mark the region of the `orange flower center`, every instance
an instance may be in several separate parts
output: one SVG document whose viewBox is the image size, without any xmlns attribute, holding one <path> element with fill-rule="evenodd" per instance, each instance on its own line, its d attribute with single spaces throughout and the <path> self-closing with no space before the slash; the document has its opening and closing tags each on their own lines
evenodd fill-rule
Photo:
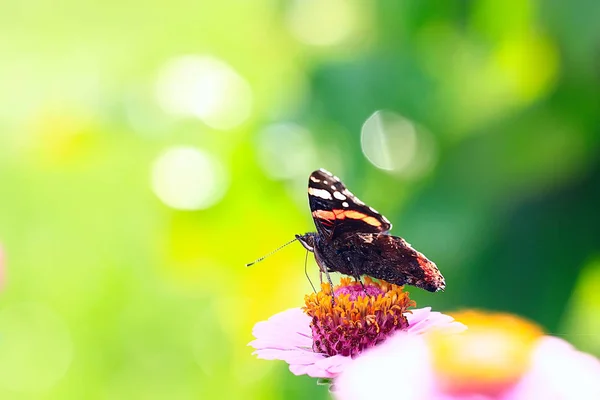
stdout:
<svg viewBox="0 0 600 400">
<path fill-rule="evenodd" d="M 415 304 L 401 286 L 394 285 L 383 281 L 376 282 L 366 276 L 363 289 L 361 283 L 347 278 L 342 278 L 340 284 L 334 288 L 334 298 L 329 284 L 323 282 L 321 292 L 306 295 L 304 311 L 312 318 L 311 325 L 313 340 L 313 350 L 331 356 L 339 354 L 346 356 L 355 356 L 364 350 L 381 342 L 397 330 L 406 329 L 409 323 L 404 315 Z"/>
</svg>

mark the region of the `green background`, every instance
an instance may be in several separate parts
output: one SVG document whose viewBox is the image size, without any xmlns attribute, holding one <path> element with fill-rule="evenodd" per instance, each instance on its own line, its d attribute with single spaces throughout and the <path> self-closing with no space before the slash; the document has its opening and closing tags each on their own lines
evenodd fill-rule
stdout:
<svg viewBox="0 0 600 400">
<path fill-rule="evenodd" d="M 354 193 L 394 222 L 393 234 L 402 236 L 437 263 L 447 280 L 447 291 L 435 294 L 409 289 L 418 304 L 442 311 L 473 308 L 511 311 L 529 318 L 587 351 L 600 355 L 600 158 L 600 3 L 593 1 L 439 1 L 251 0 L 142 2 L 137 0 L 93 2 L 28 0 L 2 3 L 0 20 L 0 242 L 6 257 L 0 305 L 0 399 L 58 399 L 327 398 L 327 391 L 309 378 L 290 375 L 284 363 L 256 360 L 247 346 L 253 324 L 289 307 L 301 306 L 310 286 L 304 275 L 304 251 L 297 243 L 248 270 L 243 265 L 313 227 L 305 195 L 309 172 L 322 166 L 339 175 Z M 232 91 L 220 92 L 222 113 L 214 119 L 180 114 L 165 108 L 159 86 L 171 63 L 189 54 L 209 60 L 234 81 Z M 382 170 L 368 160 L 361 146 L 361 126 L 378 109 L 411 122 L 425 136 L 425 166 Z M 187 164 L 169 176 L 168 187 L 206 199 L 200 209 L 181 210 L 164 201 L 152 184 L 160 157 L 174 147 L 207 153 L 214 168 L 200 169 L 186 178 Z M 399 161 L 406 154 L 401 142 L 383 142 L 385 154 Z M 312 258 L 308 266 L 314 282 L 319 274 Z M 216 101 L 209 89 L 206 102 Z"/>
</svg>

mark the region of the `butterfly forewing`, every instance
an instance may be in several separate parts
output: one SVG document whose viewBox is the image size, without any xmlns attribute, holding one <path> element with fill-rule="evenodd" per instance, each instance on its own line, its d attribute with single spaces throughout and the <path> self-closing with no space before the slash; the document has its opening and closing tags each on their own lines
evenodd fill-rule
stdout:
<svg viewBox="0 0 600 400">
<path fill-rule="evenodd" d="M 372 208 L 367 206 L 346 188 L 341 181 L 326 170 L 320 169 L 312 173 L 309 178 L 308 187 L 309 204 L 315 224 L 319 233 L 328 238 L 350 232 L 377 233 L 386 233 L 391 229 L 392 225 L 385 217 Z"/>
</svg>

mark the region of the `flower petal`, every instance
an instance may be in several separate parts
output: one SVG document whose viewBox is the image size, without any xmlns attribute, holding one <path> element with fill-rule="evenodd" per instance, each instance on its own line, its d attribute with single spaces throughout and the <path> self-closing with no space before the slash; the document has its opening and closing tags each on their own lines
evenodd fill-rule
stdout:
<svg viewBox="0 0 600 400">
<path fill-rule="evenodd" d="M 339 400 L 360 400 L 402 398 L 404 400 L 417 400 L 432 399 L 433 378 L 430 366 L 430 354 L 422 337 L 404 333 L 395 335 L 379 346 L 369 350 L 348 365 L 335 381 L 334 397 Z"/>
<path fill-rule="evenodd" d="M 310 318 L 298 308 L 293 308 L 277 314 L 265 321 L 257 323 L 253 329 L 253 333 L 256 339 L 248 344 L 256 349 L 253 354 L 262 359 L 273 360 L 282 360 L 290 364 L 290 371 L 296 375 L 307 374 L 312 377 L 331 378 L 336 376 L 325 369 L 330 367 L 332 362 L 328 361 L 325 355 L 312 351 L 312 337 L 310 329 Z M 323 364 L 316 365 L 324 360 Z"/>
<path fill-rule="evenodd" d="M 536 398 L 555 399 L 587 399 L 591 400 L 600 399 L 600 361 L 588 354 L 578 351 L 566 341 L 553 337 L 547 336 L 540 339 L 533 353 L 532 368 L 513 389 L 503 397 L 503 400 L 524 400 Z"/>
<path fill-rule="evenodd" d="M 447 333 L 456 333 L 466 330 L 466 326 L 459 322 L 455 321 L 453 317 L 437 312 L 432 312 L 430 307 L 426 307 L 424 308 L 411 310 L 411 313 L 404 314 L 407 318 L 409 326 L 407 331 L 414 334 L 421 334 L 426 333 L 432 330 L 437 330 L 442 329 Z"/>
<path fill-rule="evenodd" d="M 312 348 L 312 336 L 310 328 L 310 317 L 303 313 L 300 308 L 292 308 L 274 315 L 266 321 L 258 322 L 253 329 L 253 335 L 257 338 L 248 345 L 258 349 L 278 349 L 283 350 Z"/>
<path fill-rule="evenodd" d="M 324 358 L 324 355 L 310 351 L 294 349 L 285 350 L 277 349 L 259 349 L 252 353 L 261 359 L 274 360 L 276 359 L 285 361 L 291 364 L 300 364 L 305 365 L 312 364 Z"/>
<path fill-rule="evenodd" d="M 352 362 L 351 358 L 345 356 L 338 355 L 330 357 L 324 357 L 311 365 L 290 365 L 290 371 L 295 374 L 298 375 L 306 374 L 312 377 L 325 378 L 334 378 L 342 371 L 345 366 Z"/>
<path fill-rule="evenodd" d="M 303 375 L 305 374 L 311 377 L 316 378 L 334 378 L 335 374 L 330 373 L 325 370 L 314 364 L 308 365 L 302 365 L 292 364 L 288 367 L 292 373 L 296 375 Z"/>
<path fill-rule="evenodd" d="M 332 357 L 327 358 L 327 366 L 323 365 L 325 361 L 319 361 L 319 365 L 325 366 L 326 371 L 335 375 L 340 374 L 349 363 L 353 361 L 351 357 L 346 357 L 341 355 L 337 355 Z"/>
<path fill-rule="evenodd" d="M 258 322 L 253 329 L 253 335 L 257 338 L 248 344 L 256 349 L 253 354 L 262 359 L 275 360 L 282 360 L 290 364 L 289 368 L 291 372 L 297 375 L 306 374 L 312 377 L 323 378 L 334 378 L 344 371 L 347 366 L 354 362 L 353 358 L 340 355 L 330 357 L 313 351 L 313 340 L 310 324 L 312 319 L 299 308 L 293 308 L 274 315 L 266 321 Z M 409 327 L 408 332 L 400 332 L 402 337 L 411 336 L 410 333 L 423 333 L 432 328 L 459 326 L 463 328 L 462 324 L 455 323 L 452 318 L 439 313 L 431 312 L 431 308 L 415 309 L 412 314 L 407 314 L 407 319 L 413 326 Z"/>
</svg>

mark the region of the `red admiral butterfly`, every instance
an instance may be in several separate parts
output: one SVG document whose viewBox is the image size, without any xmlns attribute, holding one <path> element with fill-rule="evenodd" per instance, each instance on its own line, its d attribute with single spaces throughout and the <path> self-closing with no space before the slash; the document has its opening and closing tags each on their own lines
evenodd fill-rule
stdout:
<svg viewBox="0 0 600 400">
<path fill-rule="evenodd" d="M 306 249 L 314 253 L 315 259 L 322 272 L 325 272 L 330 282 L 329 272 L 339 272 L 359 280 L 361 275 L 366 275 L 398 285 L 412 285 L 433 292 L 444 290 L 445 280 L 435 264 L 413 248 L 402 238 L 390 235 L 391 223 L 374 209 L 366 205 L 349 191 L 339 179 L 324 169 L 319 169 L 310 175 L 308 185 L 308 194 L 310 207 L 317 231 L 295 236 Z"/>
</svg>

